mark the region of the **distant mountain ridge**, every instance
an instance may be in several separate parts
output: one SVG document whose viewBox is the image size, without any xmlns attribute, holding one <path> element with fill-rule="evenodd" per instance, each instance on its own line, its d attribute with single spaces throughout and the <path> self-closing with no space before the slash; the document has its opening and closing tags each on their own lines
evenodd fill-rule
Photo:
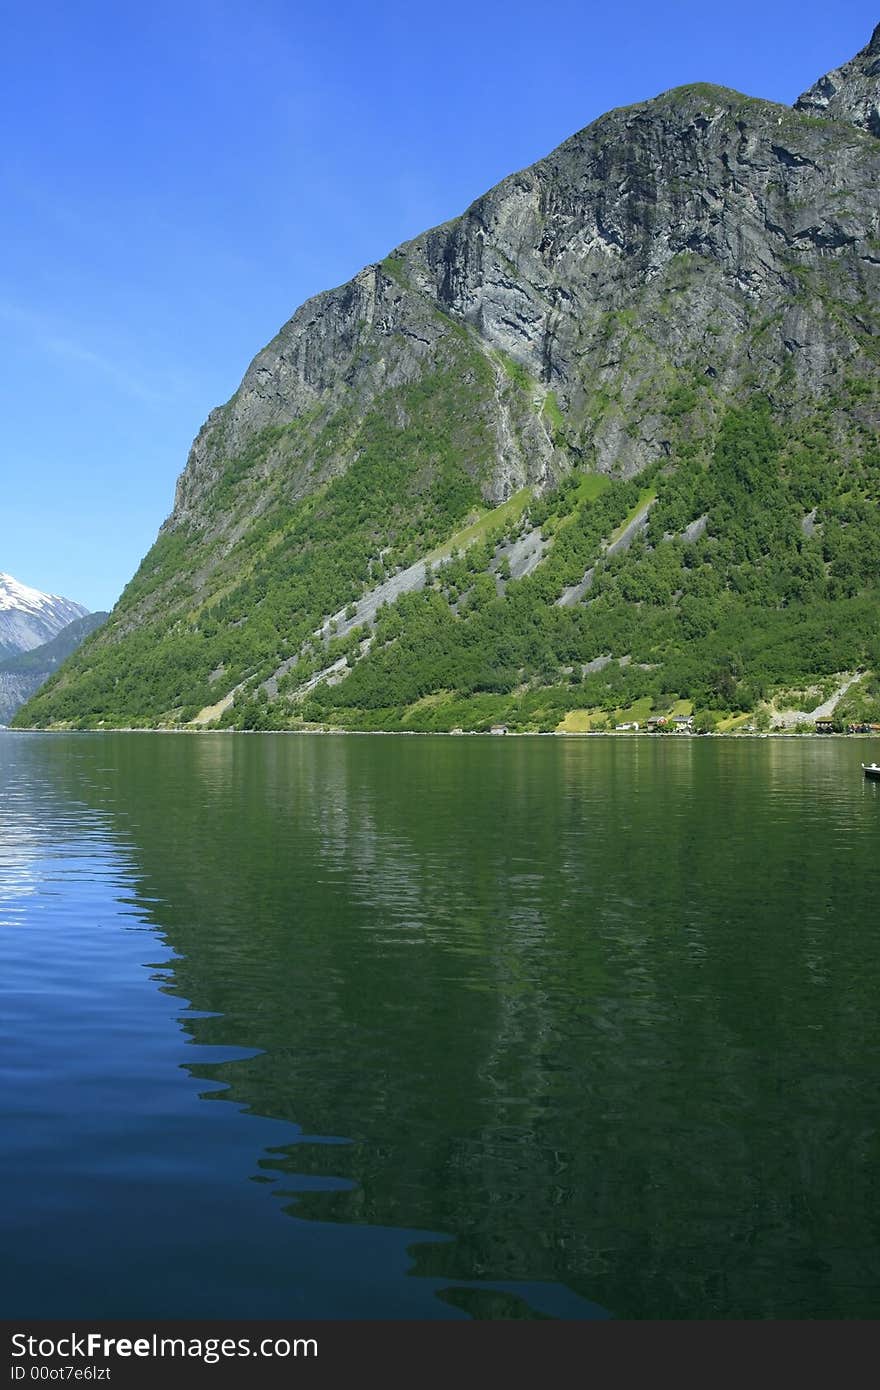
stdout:
<svg viewBox="0 0 880 1390">
<path fill-rule="evenodd" d="M 503 180 L 458 217 L 411 240 L 343 285 L 307 301 L 256 356 L 231 400 L 211 413 L 194 442 L 168 519 L 107 623 L 17 717 L 38 726 L 460 728 L 585 729 L 593 720 L 691 709 L 707 727 L 777 708 L 808 709 L 844 686 L 856 710 L 880 709 L 880 170 L 880 25 L 859 55 L 816 81 L 792 108 L 697 82 L 602 116 L 534 165 Z"/>
<path fill-rule="evenodd" d="M 83 641 L 103 624 L 109 615 L 105 612 L 94 612 L 75 619 L 44 644 L 0 658 L 0 724 L 5 724 L 26 701 L 31 698 L 68 657 L 80 646 Z"/>
<path fill-rule="evenodd" d="M 29 700 L 79 644 L 106 619 L 106 614 L 92 614 L 82 605 L 59 595 L 48 594 L 24 584 L 6 572 L 0 572 L 0 724 L 6 723 L 25 702 Z"/>
<path fill-rule="evenodd" d="M 22 583 L 8 573 L 0 572 L 0 657 L 31 650 L 50 640 L 76 619 L 84 617 L 90 612 L 86 607 L 62 596 L 45 593 Z"/>
</svg>

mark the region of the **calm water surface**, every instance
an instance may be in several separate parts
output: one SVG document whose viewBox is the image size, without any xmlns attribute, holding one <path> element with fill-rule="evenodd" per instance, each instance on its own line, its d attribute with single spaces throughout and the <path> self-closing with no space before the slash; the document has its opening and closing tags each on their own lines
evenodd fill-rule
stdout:
<svg viewBox="0 0 880 1390">
<path fill-rule="evenodd" d="M 0 1082 L 2 1107 L 0 1312 L 7 1316 L 587 1317 L 843 1317 L 880 1315 L 880 911 L 880 785 L 863 782 L 859 762 L 880 755 L 867 741 L 603 740 L 1 734 L 0 739 Z"/>
</svg>

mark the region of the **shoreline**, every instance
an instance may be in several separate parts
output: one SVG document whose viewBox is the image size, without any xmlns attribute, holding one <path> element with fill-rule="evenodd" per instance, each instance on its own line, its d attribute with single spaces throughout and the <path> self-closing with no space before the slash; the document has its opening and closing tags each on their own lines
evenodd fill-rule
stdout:
<svg viewBox="0 0 880 1390">
<path fill-rule="evenodd" d="M 703 739 L 734 741 L 777 739 L 788 741 L 806 739 L 824 741 L 844 739 L 875 741 L 880 740 L 880 733 L 829 733 L 776 731 L 770 730 L 745 733 L 687 732 L 660 734 L 643 731 L 564 731 L 506 730 L 502 735 L 486 730 L 473 730 L 454 733 L 448 730 L 363 730 L 336 728 L 270 729 L 210 729 L 197 727 L 151 728 L 125 726 L 89 729 L 22 727 L 0 726 L 0 734 L 91 735 L 117 734 L 215 736 L 243 735 L 252 736 L 319 736 L 392 737 L 489 738 L 554 738 L 572 740 L 607 738 L 622 740 L 648 739 L 652 742 L 661 742 Z"/>
</svg>

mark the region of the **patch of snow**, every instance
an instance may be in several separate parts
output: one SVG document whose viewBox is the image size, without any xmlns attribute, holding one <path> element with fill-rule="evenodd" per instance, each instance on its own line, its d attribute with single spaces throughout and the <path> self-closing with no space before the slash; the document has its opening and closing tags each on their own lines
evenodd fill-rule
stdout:
<svg viewBox="0 0 880 1390">
<path fill-rule="evenodd" d="M 48 594 L 21 583 L 8 573 L 0 572 L 0 648 L 15 651 L 28 651 L 51 639 L 76 619 L 87 615 L 90 610 L 60 595 Z"/>
</svg>

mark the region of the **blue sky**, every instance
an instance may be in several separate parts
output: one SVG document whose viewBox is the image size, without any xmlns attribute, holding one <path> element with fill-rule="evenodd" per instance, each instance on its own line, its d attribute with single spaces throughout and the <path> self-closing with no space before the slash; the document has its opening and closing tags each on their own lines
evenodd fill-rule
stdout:
<svg viewBox="0 0 880 1390">
<path fill-rule="evenodd" d="M 879 16 L 876 4 L 845 0 L 836 3 L 626 4 L 443 3 L 305 4 L 272 0 L 152 0 L 148 7 L 88 0 L 27 6 L 2 0 L 0 181 L 3 215 L 0 267 L 0 375 L 3 423 L 0 462 L 0 571 L 96 608 L 110 606 L 156 536 L 192 440 L 210 408 L 230 397 L 250 359 L 308 295 L 345 280 L 403 240 L 456 214 L 501 177 L 535 160 L 607 109 L 695 79 L 712 81 L 785 102 L 863 46 Z"/>
</svg>

